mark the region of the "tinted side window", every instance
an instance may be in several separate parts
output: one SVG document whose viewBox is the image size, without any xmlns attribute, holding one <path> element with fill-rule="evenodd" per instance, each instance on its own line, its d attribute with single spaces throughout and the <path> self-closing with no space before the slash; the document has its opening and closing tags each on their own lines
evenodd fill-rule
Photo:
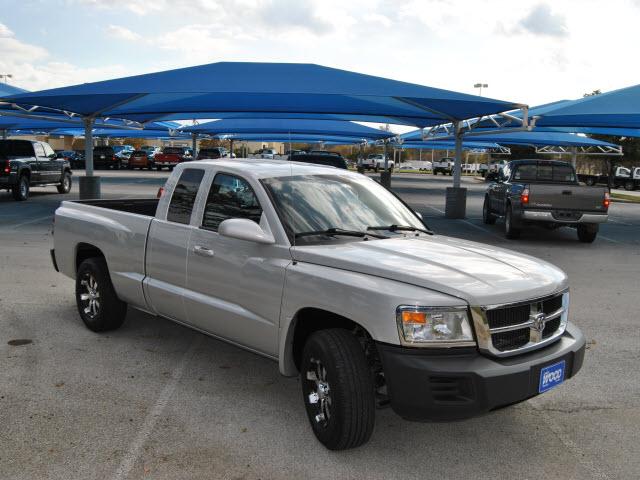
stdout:
<svg viewBox="0 0 640 480">
<path fill-rule="evenodd" d="M 204 175 L 204 170 L 200 169 L 185 169 L 181 175 L 174 190 L 167 214 L 167 220 L 173 222 L 185 224 L 189 224 L 192 211 L 198 189 Z"/>
<path fill-rule="evenodd" d="M 216 231 L 222 221 L 232 218 L 244 218 L 259 223 L 262 213 L 261 207 L 252 188 L 245 180 L 238 177 L 226 174 L 217 174 L 212 184 L 206 203 L 204 211 L 202 226 L 204 228 Z"/>
<path fill-rule="evenodd" d="M 39 157 L 44 157 L 45 155 L 44 149 L 41 143 L 33 143 L 34 147 L 35 155 Z"/>
</svg>

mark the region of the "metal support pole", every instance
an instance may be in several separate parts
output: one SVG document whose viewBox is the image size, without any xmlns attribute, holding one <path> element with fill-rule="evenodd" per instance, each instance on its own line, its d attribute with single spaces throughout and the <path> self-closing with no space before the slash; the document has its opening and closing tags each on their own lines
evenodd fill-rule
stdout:
<svg viewBox="0 0 640 480">
<path fill-rule="evenodd" d="M 93 147 L 93 134 L 94 118 L 90 117 L 84 117 L 83 121 L 85 128 L 85 166 L 86 172 L 85 176 L 79 177 L 79 197 L 81 200 L 90 199 L 97 199 L 101 197 L 100 186 L 100 177 L 94 176 Z"/>
<path fill-rule="evenodd" d="M 577 165 L 577 147 L 575 146 L 574 145 L 571 149 L 571 162 L 574 168 L 575 169 Z"/>
<path fill-rule="evenodd" d="M 384 170 L 380 176 L 380 182 L 385 188 L 390 189 L 391 187 L 391 173 L 389 169 L 389 164 L 387 154 L 387 140 L 384 140 L 383 143 L 384 165 Z"/>
<path fill-rule="evenodd" d="M 455 122 L 455 157 L 453 173 L 453 186 L 446 189 L 446 195 L 445 216 L 448 218 L 464 218 L 466 214 L 466 188 L 461 188 L 462 151 L 462 143 L 463 139 L 462 126 L 461 122 Z"/>
<path fill-rule="evenodd" d="M 234 140 L 232 139 L 230 139 L 230 147 L 229 158 L 233 158 L 233 150 Z"/>
<path fill-rule="evenodd" d="M 455 156 L 453 176 L 453 188 L 460 188 L 461 181 L 462 149 L 462 139 L 461 124 L 456 122 L 455 127 Z"/>
<path fill-rule="evenodd" d="M 93 127 L 94 119 L 90 117 L 83 119 L 85 130 L 85 164 L 86 176 L 89 177 L 93 176 L 94 172 L 93 151 Z"/>
<path fill-rule="evenodd" d="M 192 158 L 195 159 L 197 158 L 197 138 L 198 136 L 196 132 L 192 133 Z"/>
<path fill-rule="evenodd" d="M 7 131 L 8 130 L 4 129 L 3 128 L 1 138 L 4 140 L 8 139 L 7 138 Z"/>
</svg>

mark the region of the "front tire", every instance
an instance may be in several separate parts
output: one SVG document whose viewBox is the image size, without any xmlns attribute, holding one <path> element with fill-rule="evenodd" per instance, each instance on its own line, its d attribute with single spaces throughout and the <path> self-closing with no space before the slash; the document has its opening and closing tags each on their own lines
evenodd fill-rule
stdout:
<svg viewBox="0 0 640 480">
<path fill-rule="evenodd" d="M 597 236 L 599 229 L 599 224 L 578 224 L 577 229 L 577 233 L 579 241 L 583 243 L 593 243 L 593 242 Z"/>
<path fill-rule="evenodd" d="M 319 331 L 311 335 L 304 347 L 301 364 L 301 378 L 303 398 L 310 423 L 317 438 L 324 446 L 331 450 L 343 450 L 357 447 L 367 442 L 373 432 L 375 417 L 375 400 L 373 379 L 362 348 L 356 337 L 347 330 L 337 328 Z"/>
<path fill-rule="evenodd" d="M 508 205 L 506 210 L 505 219 L 505 234 L 506 238 L 511 239 L 518 239 L 521 233 L 521 229 L 514 226 L 514 222 L 512 209 L 511 205 Z"/>
<path fill-rule="evenodd" d="M 485 196 L 483 207 L 483 223 L 490 225 L 491 225 L 495 224 L 496 220 L 496 216 L 491 212 L 490 201 L 490 200 L 489 196 Z"/>
<path fill-rule="evenodd" d="M 119 328 L 125 320 L 127 309 L 127 304 L 118 298 L 111 282 L 106 262 L 103 258 L 97 257 L 84 260 L 78 269 L 76 277 L 76 300 L 78 311 L 87 328 L 95 332 L 102 332 Z"/>
<path fill-rule="evenodd" d="M 68 172 L 64 172 L 62 180 L 60 185 L 57 186 L 57 191 L 61 194 L 67 194 L 70 192 L 72 185 L 72 181 L 71 174 Z"/>
<path fill-rule="evenodd" d="M 595 178 L 589 177 L 585 180 L 585 184 L 588 186 L 594 186 L 596 182 Z"/>
<path fill-rule="evenodd" d="M 17 184 L 12 187 L 12 195 L 15 201 L 26 201 L 29 196 L 30 186 L 29 177 L 23 174 L 19 178 Z"/>
</svg>

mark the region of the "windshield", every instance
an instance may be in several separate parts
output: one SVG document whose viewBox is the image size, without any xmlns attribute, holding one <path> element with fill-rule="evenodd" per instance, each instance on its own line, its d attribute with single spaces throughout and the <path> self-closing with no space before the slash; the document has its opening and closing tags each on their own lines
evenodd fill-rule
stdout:
<svg viewBox="0 0 640 480">
<path fill-rule="evenodd" d="M 331 174 L 319 174 L 315 175 L 299 175 L 288 177 L 265 178 L 261 181 L 270 194 L 290 239 L 303 233 L 336 229 L 362 232 L 373 226 L 405 226 L 426 229 L 424 225 L 415 214 L 390 192 L 372 180 L 364 176 L 351 177 Z M 329 236 L 306 236 L 295 240 L 296 244 L 332 241 L 336 239 Z M 388 233 L 379 231 L 375 233 Z"/>
</svg>

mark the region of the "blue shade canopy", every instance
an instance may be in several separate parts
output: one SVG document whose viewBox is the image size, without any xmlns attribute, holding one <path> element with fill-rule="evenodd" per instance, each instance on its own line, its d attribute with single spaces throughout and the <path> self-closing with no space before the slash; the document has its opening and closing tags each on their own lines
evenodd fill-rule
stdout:
<svg viewBox="0 0 640 480">
<path fill-rule="evenodd" d="M 609 147 L 617 145 L 569 133 L 555 132 L 521 131 L 519 132 L 491 133 L 483 135 L 463 137 L 463 142 L 474 141 L 490 142 L 497 143 L 501 145 L 521 145 L 544 146 L 580 146 L 584 147 L 593 146 L 605 146 Z M 421 141 L 421 135 L 420 130 L 406 133 L 400 136 L 406 141 Z M 423 143 L 429 143 L 443 141 L 451 141 L 450 137 L 444 137 L 443 140 L 439 140 L 435 137 Z"/>
<path fill-rule="evenodd" d="M 589 127 L 612 128 L 628 128 L 635 129 L 640 128 L 640 85 L 629 87 L 605 93 L 567 102 L 563 102 L 551 107 L 540 113 L 536 125 L 547 127 Z"/>
<path fill-rule="evenodd" d="M 2 115 L 0 111 L 0 130 L 19 130 L 23 131 L 30 130 L 44 132 L 60 129 L 81 129 L 84 134 L 84 125 L 79 117 L 71 118 L 64 115 L 56 114 L 47 114 L 47 119 L 29 118 L 20 117 L 9 115 Z M 145 125 L 145 130 L 161 130 L 178 129 L 181 125 L 176 122 L 151 122 Z M 114 119 L 107 119 L 109 120 L 96 122 L 96 127 L 123 129 L 126 125 L 122 120 Z M 59 118 L 59 120 L 54 120 L 54 118 Z"/>
<path fill-rule="evenodd" d="M 181 129 L 185 132 L 213 135 L 238 134 L 296 134 L 356 137 L 366 139 L 382 139 L 392 137 L 394 133 L 357 124 L 349 121 L 329 120 L 283 119 L 225 119 L 188 127 Z"/>
<path fill-rule="evenodd" d="M 408 119 L 416 126 L 434 125 L 518 108 L 518 104 L 428 87 L 311 64 L 219 62 L 211 64 L 16 95 L 9 98 L 12 102 L 25 106 L 38 106 L 60 109 L 88 116 L 105 116 L 142 119 L 155 119 L 178 114 L 184 119 L 194 118 L 194 114 L 207 113 L 209 118 L 217 118 L 214 112 L 252 112 L 313 113 L 383 117 Z"/>
<path fill-rule="evenodd" d="M 99 128 L 93 130 L 93 137 L 100 137 L 125 138 L 147 138 L 152 139 L 157 138 L 186 139 L 190 139 L 190 136 L 186 134 L 182 134 L 178 131 L 165 129 L 161 130 L 131 130 L 109 129 L 103 129 Z M 50 134 L 55 135 L 84 136 L 84 129 L 70 128 L 52 130 Z"/>
<path fill-rule="evenodd" d="M 401 145 L 395 146 L 405 149 L 437 150 L 450 150 L 453 152 L 455 149 L 455 142 L 451 141 L 428 141 L 426 142 L 406 142 Z M 463 141 L 463 150 L 482 149 L 497 149 L 501 147 L 499 144 L 491 142 L 473 141 Z"/>
<path fill-rule="evenodd" d="M 28 92 L 27 90 L 17 87 L 4 83 L 0 83 L 0 96 L 9 96 Z"/>
<path fill-rule="evenodd" d="M 361 137 L 334 136 L 330 135 L 294 134 L 271 134 L 265 133 L 263 134 L 242 134 L 222 135 L 217 138 L 225 140 L 256 142 L 270 142 L 293 143 L 309 143 L 328 142 L 346 144 L 352 144 L 365 143 L 369 140 Z"/>
</svg>

